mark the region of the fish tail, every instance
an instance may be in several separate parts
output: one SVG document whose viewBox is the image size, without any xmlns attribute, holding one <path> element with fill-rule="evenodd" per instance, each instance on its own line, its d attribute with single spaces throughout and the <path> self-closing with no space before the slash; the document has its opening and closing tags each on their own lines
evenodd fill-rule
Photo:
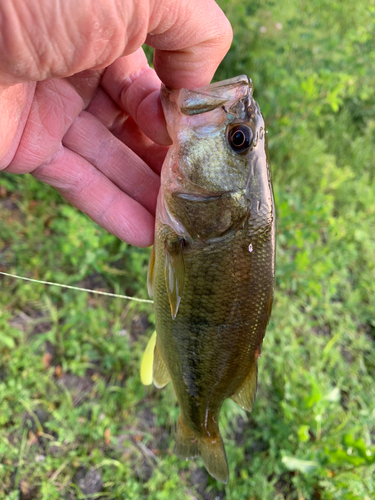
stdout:
<svg viewBox="0 0 375 500">
<path fill-rule="evenodd" d="M 181 413 L 178 418 L 177 425 L 175 452 L 180 458 L 187 459 L 193 458 L 199 456 L 201 457 L 207 470 L 212 477 L 223 483 L 227 484 L 229 479 L 229 473 L 225 450 L 219 430 L 215 437 L 200 437 L 187 426 Z"/>
<path fill-rule="evenodd" d="M 181 458 L 188 459 L 193 458 L 199 456 L 198 439 L 195 433 L 187 426 L 181 412 L 178 417 L 177 424 L 176 438 L 175 449 L 175 453 Z"/>
</svg>

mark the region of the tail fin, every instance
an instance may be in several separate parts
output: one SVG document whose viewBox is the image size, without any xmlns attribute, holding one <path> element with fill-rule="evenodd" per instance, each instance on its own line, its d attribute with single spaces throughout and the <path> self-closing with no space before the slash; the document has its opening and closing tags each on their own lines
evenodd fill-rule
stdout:
<svg viewBox="0 0 375 500">
<path fill-rule="evenodd" d="M 213 478 L 221 482 L 227 484 L 229 479 L 229 473 L 225 450 L 221 436 L 219 431 L 215 437 L 198 437 L 186 424 L 181 413 L 178 418 L 177 425 L 175 452 L 180 458 L 186 459 L 193 458 L 197 456 L 201 457 L 207 470 Z"/>
</svg>

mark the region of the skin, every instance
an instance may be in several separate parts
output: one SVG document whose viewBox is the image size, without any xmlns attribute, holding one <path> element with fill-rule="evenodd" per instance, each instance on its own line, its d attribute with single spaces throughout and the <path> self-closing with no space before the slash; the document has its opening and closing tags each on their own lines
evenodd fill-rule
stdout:
<svg viewBox="0 0 375 500">
<path fill-rule="evenodd" d="M 133 245 L 148 246 L 153 242 L 156 204 L 161 166 L 170 143 L 160 102 L 159 90 L 161 81 L 171 88 L 193 88 L 208 84 L 231 43 L 232 33 L 229 22 L 213 0 L 74 0 L 1 0 L 0 5 L 0 171 L 17 174 L 30 173 L 38 179 L 56 187 L 65 198 L 110 232 Z M 154 70 L 149 67 L 141 46 L 145 43 L 154 48 Z"/>
</svg>

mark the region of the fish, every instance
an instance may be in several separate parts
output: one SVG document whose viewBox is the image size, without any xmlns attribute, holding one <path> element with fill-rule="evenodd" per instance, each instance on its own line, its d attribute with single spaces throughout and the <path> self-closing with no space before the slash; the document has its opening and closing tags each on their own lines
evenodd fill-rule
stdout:
<svg viewBox="0 0 375 500">
<path fill-rule="evenodd" d="M 273 303 L 275 255 L 275 212 L 270 169 L 267 152 L 265 123 L 259 107 L 253 96 L 253 83 L 246 75 L 237 77 L 192 90 L 187 89 L 173 90 L 162 87 L 161 96 L 168 131 L 173 142 L 168 152 L 161 171 L 161 186 L 157 203 L 154 245 L 151 252 L 147 279 L 149 294 L 154 300 L 156 334 L 152 336 L 145 363 L 152 363 L 152 376 L 148 382 L 160 388 L 172 381 L 180 409 L 177 422 L 175 453 L 184 460 L 200 456 L 210 475 L 220 482 L 228 483 L 229 473 L 226 455 L 219 427 L 219 413 L 224 401 L 229 397 L 245 410 L 252 411 L 257 387 L 257 364 Z"/>
</svg>

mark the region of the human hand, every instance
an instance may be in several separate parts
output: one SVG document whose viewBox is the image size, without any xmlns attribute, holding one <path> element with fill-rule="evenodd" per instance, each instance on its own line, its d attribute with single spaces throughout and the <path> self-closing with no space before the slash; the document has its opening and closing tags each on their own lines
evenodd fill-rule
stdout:
<svg viewBox="0 0 375 500">
<path fill-rule="evenodd" d="M 30 173 L 40 180 L 56 187 L 63 196 L 99 224 L 123 240 L 138 246 L 148 246 L 153 243 L 154 219 L 161 166 L 170 142 L 161 107 L 159 93 L 161 81 L 173 88 L 192 88 L 208 84 L 230 45 L 232 34 L 229 22 L 213 0 L 36 0 L 1 0 L 0 9 L 0 171 L 15 173 Z M 149 67 L 141 46 L 144 42 L 154 48 L 154 70 Z"/>
</svg>

